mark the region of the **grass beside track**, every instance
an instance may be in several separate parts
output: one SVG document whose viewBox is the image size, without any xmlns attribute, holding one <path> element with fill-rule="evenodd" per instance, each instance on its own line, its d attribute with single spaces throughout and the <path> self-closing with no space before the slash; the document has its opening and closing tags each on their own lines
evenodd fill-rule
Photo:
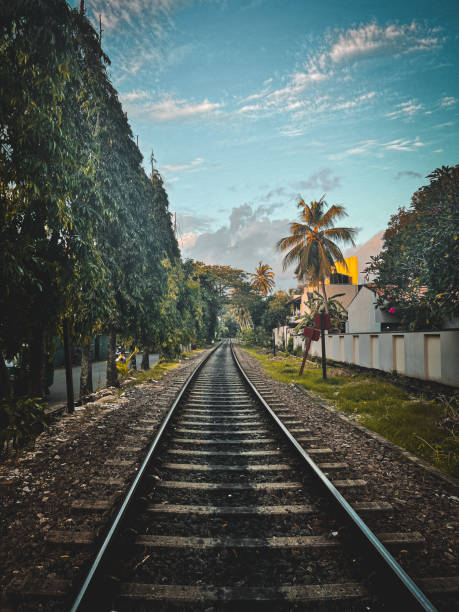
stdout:
<svg viewBox="0 0 459 612">
<path fill-rule="evenodd" d="M 170 360 L 161 360 L 147 370 L 136 371 L 132 370 L 130 372 L 130 377 L 133 380 L 128 380 L 123 387 L 124 388 L 147 382 L 152 382 L 152 380 L 158 380 L 168 371 L 178 366 L 184 359 L 188 359 L 192 356 L 201 352 L 204 349 L 197 349 L 191 351 L 182 353 L 180 359 Z"/>
<path fill-rule="evenodd" d="M 345 413 L 363 425 L 422 458 L 441 470 L 459 478 L 459 438 L 457 432 L 459 393 L 448 399 L 441 397 L 432 399 L 410 393 L 372 372 L 367 373 L 355 372 L 351 368 L 327 366 L 328 380 L 322 380 L 322 370 L 319 364 L 308 362 L 302 377 L 298 375 L 301 358 L 289 355 L 281 354 L 275 357 L 256 348 L 244 347 L 247 352 L 258 360 L 267 374 L 274 379 L 288 384 L 297 383 L 327 401 L 337 409 Z"/>
</svg>

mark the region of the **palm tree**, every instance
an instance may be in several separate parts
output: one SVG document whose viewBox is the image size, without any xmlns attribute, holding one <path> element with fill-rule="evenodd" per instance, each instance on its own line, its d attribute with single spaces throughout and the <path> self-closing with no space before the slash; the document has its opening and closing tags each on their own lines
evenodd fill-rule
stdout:
<svg viewBox="0 0 459 612">
<path fill-rule="evenodd" d="M 344 244 L 349 243 L 355 246 L 354 237 L 357 231 L 355 228 L 343 227 L 334 227 L 335 221 L 347 215 L 343 206 L 337 205 L 328 206 L 324 199 L 325 195 L 317 201 L 312 201 L 309 205 L 302 199 L 298 202 L 298 206 L 301 210 L 300 218 L 301 222 L 295 222 L 290 225 L 291 235 L 281 239 L 276 243 L 276 248 L 281 251 L 288 251 L 283 260 L 284 271 L 289 264 L 297 263 L 295 273 L 300 281 L 307 280 L 321 286 L 324 299 L 325 312 L 328 312 L 328 301 L 325 289 L 325 280 L 331 273 L 335 262 L 340 262 L 347 269 L 343 254 L 335 242 Z"/>
<path fill-rule="evenodd" d="M 255 273 L 251 273 L 250 275 L 252 279 L 251 282 L 253 288 L 264 296 L 271 292 L 275 284 L 274 279 L 274 273 L 269 265 L 264 264 L 260 261 L 258 266 L 255 269 Z"/>
</svg>

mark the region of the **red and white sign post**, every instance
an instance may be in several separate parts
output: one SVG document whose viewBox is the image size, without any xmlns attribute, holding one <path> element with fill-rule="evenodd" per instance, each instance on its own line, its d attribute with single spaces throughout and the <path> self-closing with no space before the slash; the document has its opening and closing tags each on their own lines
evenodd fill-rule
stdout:
<svg viewBox="0 0 459 612">
<path fill-rule="evenodd" d="M 310 348 L 311 342 L 319 340 L 322 336 L 322 361 L 323 379 L 327 379 L 326 368 L 325 339 L 324 330 L 331 328 L 330 319 L 330 315 L 327 313 L 320 313 L 315 315 L 314 320 L 314 327 L 305 327 L 303 331 L 303 335 L 306 339 L 302 363 L 300 368 L 299 375 L 302 376 Z"/>
</svg>

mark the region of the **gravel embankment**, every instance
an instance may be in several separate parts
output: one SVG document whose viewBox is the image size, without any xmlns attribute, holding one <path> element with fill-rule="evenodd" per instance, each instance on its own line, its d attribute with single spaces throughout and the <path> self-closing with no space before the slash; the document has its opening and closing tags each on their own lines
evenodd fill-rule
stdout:
<svg viewBox="0 0 459 612">
<path fill-rule="evenodd" d="M 61 417 L 31 444 L 2 460 L 0 466 L 0 588 L 3 594 L 0 599 L 0 612 L 22 609 L 22 603 L 11 599 L 9 594 L 39 591 L 51 580 L 72 580 L 91 557 L 91 547 L 79 547 L 72 551 L 69 546 L 55 545 L 48 541 L 55 530 L 80 531 L 84 537 L 89 533 L 96 537 L 112 515 L 120 496 L 126 489 L 142 459 L 144 449 L 152 438 L 185 379 L 208 352 L 207 350 L 181 363 L 158 380 L 127 388 L 119 397 L 109 389 L 98 392 L 96 401 L 76 409 L 74 414 Z M 74 507 L 78 502 L 105 499 L 111 502 L 105 511 L 78 512 Z M 136 430 L 141 419 L 148 420 L 149 435 Z M 116 486 L 109 485 L 112 478 L 119 482 Z"/>
<path fill-rule="evenodd" d="M 426 578 L 459 576 L 458 532 L 459 522 L 459 483 L 441 479 L 406 457 L 391 444 L 365 433 L 318 403 L 296 388 L 266 377 L 268 393 L 272 392 L 283 405 L 319 438 L 317 445 L 329 447 L 334 451 L 334 460 L 346 462 L 349 466 L 349 478 L 364 478 L 368 483 L 360 499 L 391 503 L 395 511 L 378 520 L 378 529 L 389 532 L 419 532 L 425 537 L 425 544 L 413 555 L 402 553 L 396 558 L 411 576 Z M 237 348 L 238 357 L 249 375 L 265 376 L 261 363 L 241 349 Z"/>
<path fill-rule="evenodd" d="M 3 592 L 0 602 L 0 612 L 28 609 L 21 599 L 27 591 L 38 592 L 51 580 L 74 580 L 83 565 L 87 565 L 93 553 L 92 546 L 55 545 L 49 541 L 56 530 L 96 535 L 106 525 L 142 458 L 143 450 L 154 435 L 184 379 L 208 351 L 184 362 L 158 380 L 127 389 L 120 399 L 109 390 L 102 392 L 98 400 L 57 421 L 30 446 L 7 458 L 0 465 L 0 586 Z M 413 554 L 402 550 L 396 557 L 413 577 L 450 577 L 459 575 L 457 537 L 459 518 L 459 487 L 436 478 L 386 444 L 366 435 L 295 388 L 265 377 L 267 389 L 318 437 L 317 447 L 331 447 L 334 452 L 333 461 L 345 461 L 349 466 L 348 478 L 364 478 L 368 483 L 358 499 L 391 503 L 394 511 L 378 519 L 378 529 L 389 532 L 414 531 L 422 533 L 426 543 Z M 76 504 L 97 499 L 110 501 L 105 511 L 77 511 Z M 242 350 L 237 349 L 244 366 L 258 376 L 264 376 L 260 363 Z M 49 602 L 34 600 L 32 610 L 50 610 Z M 135 429 L 141 420 L 148 421 L 149 434 Z M 15 592 L 21 595 L 16 599 L 10 599 Z M 109 484 L 112 478 L 117 484 Z"/>
</svg>

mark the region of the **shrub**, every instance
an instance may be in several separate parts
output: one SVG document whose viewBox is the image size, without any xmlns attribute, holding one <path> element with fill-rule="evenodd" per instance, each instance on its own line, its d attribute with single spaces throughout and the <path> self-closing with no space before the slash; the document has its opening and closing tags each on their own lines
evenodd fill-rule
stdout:
<svg viewBox="0 0 459 612">
<path fill-rule="evenodd" d="M 286 349 L 288 353 L 293 353 L 294 340 L 292 336 L 290 336 L 287 343 L 287 347 Z"/>
<path fill-rule="evenodd" d="M 31 398 L 23 399 L 20 398 L 16 399 L 8 399 L 0 401 L 0 448 L 2 448 L 12 440 L 14 447 L 36 435 L 40 429 L 47 427 L 48 423 L 45 411 L 45 402 L 39 398 Z"/>
</svg>

